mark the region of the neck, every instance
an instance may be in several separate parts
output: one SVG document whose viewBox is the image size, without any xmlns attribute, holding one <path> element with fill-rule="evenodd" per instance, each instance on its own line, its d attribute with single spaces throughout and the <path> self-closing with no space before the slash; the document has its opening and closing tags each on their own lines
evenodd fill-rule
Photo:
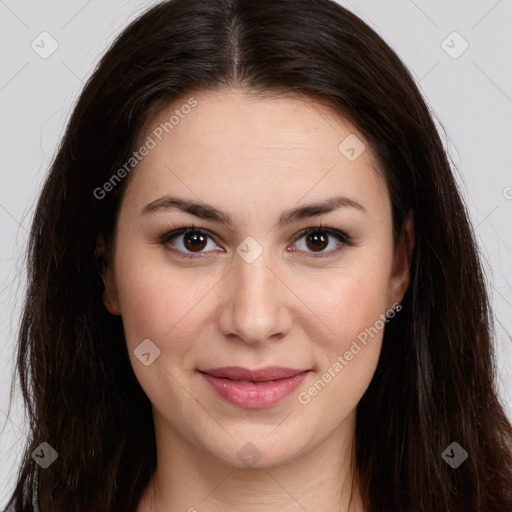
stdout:
<svg viewBox="0 0 512 512">
<path fill-rule="evenodd" d="M 239 512 L 296 512 L 306 510 L 318 512 L 365 512 L 353 473 L 355 420 L 355 411 L 323 443 L 312 451 L 277 466 L 269 467 L 240 468 L 231 466 L 192 445 L 174 431 L 170 433 L 168 425 L 155 420 L 158 460 L 156 470 L 139 503 L 137 512 L 166 512 L 173 510 L 188 512 L 214 512 L 235 508 Z"/>
</svg>

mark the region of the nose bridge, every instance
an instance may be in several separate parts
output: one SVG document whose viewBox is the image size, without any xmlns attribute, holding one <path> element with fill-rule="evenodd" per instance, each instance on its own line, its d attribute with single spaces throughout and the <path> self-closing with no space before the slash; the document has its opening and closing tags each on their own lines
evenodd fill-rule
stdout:
<svg viewBox="0 0 512 512">
<path fill-rule="evenodd" d="M 233 270 L 231 274 L 231 288 L 229 321 L 224 316 L 223 330 L 225 334 L 234 333 L 248 342 L 254 343 L 259 341 L 263 341 L 274 334 L 281 332 L 287 327 L 282 321 L 286 316 L 283 311 L 282 296 L 282 289 L 278 278 L 271 269 L 273 268 L 273 256 L 270 247 L 263 247 L 263 243 L 257 241 L 251 237 L 247 237 L 237 248 L 233 263 Z"/>
<path fill-rule="evenodd" d="M 276 284 L 271 282 L 275 279 L 274 275 L 269 269 L 271 266 L 271 258 L 270 251 L 266 250 L 253 261 L 249 262 L 239 256 L 235 261 L 235 270 L 238 280 L 238 285 L 235 281 L 236 294 L 239 301 L 245 302 L 249 302 L 252 308 L 265 304 L 269 293 L 269 286 Z"/>
</svg>

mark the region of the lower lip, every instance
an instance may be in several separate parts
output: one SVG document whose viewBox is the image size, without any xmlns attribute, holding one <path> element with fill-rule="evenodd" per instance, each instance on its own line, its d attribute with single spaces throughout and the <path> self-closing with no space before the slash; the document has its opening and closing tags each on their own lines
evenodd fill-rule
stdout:
<svg viewBox="0 0 512 512">
<path fill-rule="evenodd" d="M 242 408 L 252 409 L 268 407 L 280 401 L 292 393 L 305 378 L 308 372 L 304 372 L 288 378 L 265 382 L 258 384 L 249 384 L 230 379 L 215 377 L 208 374 L 202 373 L 201 374 L 221 397 L 232 405 Z"/>
</svg>

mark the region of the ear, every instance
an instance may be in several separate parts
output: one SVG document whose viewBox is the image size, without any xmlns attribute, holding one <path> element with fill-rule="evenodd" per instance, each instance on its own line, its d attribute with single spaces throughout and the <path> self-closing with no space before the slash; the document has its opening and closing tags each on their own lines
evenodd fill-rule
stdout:
<svg viewBox="0 0 512 512">
<path fill-rule="evenodd" d="M 389 299 L 392 301 L 390 307 L 394 304 L 402 301 L 410 281 L 410 268 L 415 241 L 413 213 L 411 209 L 404 220 L 398 243 L 395 252 L 392 271 L 390 276 Z"/>
<path fill-rule="evenodd" d="M 95 258 L 98 271 L 103 281 L 105 288 L 102 299 L 106 309 L 113 315 L 121 315 L 121 311 L 118 298 L 115 274 L 112 262 L 108 257 L 106 253 L 104 236 L 99 233 L 95 250 Z"/>
</svg>

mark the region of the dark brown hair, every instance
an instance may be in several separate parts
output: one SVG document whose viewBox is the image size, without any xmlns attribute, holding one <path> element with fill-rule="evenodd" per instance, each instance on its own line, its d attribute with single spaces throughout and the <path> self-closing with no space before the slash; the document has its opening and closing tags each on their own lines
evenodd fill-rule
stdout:
<svg viewBox="0 0 512 512">
<path fill-rule="evenodd" d="M 503 512 L 512 509 L 512 430 L 495 390 L 492 317 L 474 235 L 441 141 L 427 107 L 410 74 L 391 48 L 359 18 L 331 0 L 172 0 L 154 6 L 126 28 L 106 53 L 80 95 L 42 190 L 33 218 L 28 255 L 28 285 L 18 342 L 17 367 L 29 417 L 30 434 L 10 504 L 18 510 L 32 510 L 35 490 L 41 512 L 133 512 L 155 468 L 156 456 L 151 404 L 136 380 L 129 361 L 120 317 L 109 315 L 102 302 L 104 287 L 99 271 L 102 259 L 108 256 L 120 201 L 128 178 L 99 200 L 94 194 L 130 157 L 148 120 L 170 102 L 196 91 L 236 87 L 254 95 L 298 93 L 326 104 L 355 125 L 368 142 L 383 171 L 391 200 L 395 235 L 400 232 L 407 211 L 414 212 L 415 244 L 411 266 L 411 280 L 399 315 L 386 327 L 378 368 L 357 409 L 356 446 L 357 475 L 369 512 Z M 44 441 L 58 451 L 58 459 L 46 469 L 40 469 L 30 454 Z M 455 470 L 440 455 L 455 440 L 470 454 L 467 460 Z M 107 242 L 106 252 L 95 251 L 100 233 Z"/>
</svg>

